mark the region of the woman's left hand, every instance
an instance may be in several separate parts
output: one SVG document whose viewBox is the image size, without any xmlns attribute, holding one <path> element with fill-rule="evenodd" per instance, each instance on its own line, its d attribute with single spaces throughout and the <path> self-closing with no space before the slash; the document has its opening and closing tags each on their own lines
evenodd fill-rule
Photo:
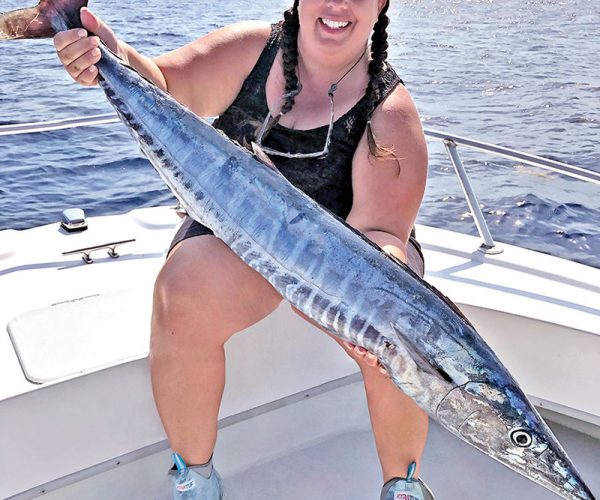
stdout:
<svg viewBox="0 0 600 500">
<path fill-rule="evenodd" d="M 367 366 L 379 369 L 379 372 L 389 377 L 387 371 L 379 362 L 378 358 L 374 355 L 365 349 L 361 347 L 348 342 L 343 342 L 344 346 L 358 362 L 364 362 Z"/>
</svg>

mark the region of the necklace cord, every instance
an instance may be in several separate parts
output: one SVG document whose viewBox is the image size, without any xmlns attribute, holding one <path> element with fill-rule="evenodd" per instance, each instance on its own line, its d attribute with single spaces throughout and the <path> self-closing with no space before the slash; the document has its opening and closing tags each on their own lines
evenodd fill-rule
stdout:
<svg viewBox="0 0 600 500">
<path fill-rule="evenodd" d="M 363 52 L 359 58 L 344 74 L 337 82 L 331 84 L 328 94 L 332 97 L 334 92 L 337 90 L 337 87 L 342 80 L 355 68 L 362 59 L 366 52 Z"/>
<path fill-rule="evenodd" d="M 336 91 L 339 84 L 358 64 L 362 59 L 366 52 L 365 50 L 353 65 L 335 82 L 331 84 L 328 93 L 330 100 L 330 115 L 329 126 L 324 151 L 328 150 L 330 144 L 334 118 L 334 92 Z M 273 117 L 269 111 L 265 120 L 260 127 L 257 137 L 257 144 L 261 145 L 263 139 L 281 119 L 283 113 L 280 111 L 276 117 Z M 298 77 L 298 84 L 296 89 L 283 95 L 280 99 L 285 99 L 292 96 L 295 97 L 302 91 L 302 85 Z"/>
</svg>

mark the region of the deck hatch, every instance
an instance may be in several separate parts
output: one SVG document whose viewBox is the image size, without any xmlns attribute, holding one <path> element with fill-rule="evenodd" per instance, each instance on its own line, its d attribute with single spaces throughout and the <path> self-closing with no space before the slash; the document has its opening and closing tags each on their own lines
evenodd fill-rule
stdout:
<svg viewBox="0 0 600 500">
<path fill-rule="evenodd" d="M 45 383 L 82 374 L 145 356 L 148 352 L 149 342 L 152 286 L 78 298 L 21 314 L 9 321 L 7 329 L 26 378 L 35 383 Z"/>
</svg>

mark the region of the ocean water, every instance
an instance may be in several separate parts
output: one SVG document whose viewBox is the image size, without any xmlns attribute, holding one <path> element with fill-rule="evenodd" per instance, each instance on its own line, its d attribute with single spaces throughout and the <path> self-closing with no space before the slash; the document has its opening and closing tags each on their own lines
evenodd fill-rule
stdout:
<svg viewBox="0 0 600 500">
<path fill-rule="evenodd" d="M 424 127 L 507 146 L 600 172 L 600 74 L 598 70 L 600 7 L 599 0 L 485 0 L 392 0 L 389 58 L 406 83 L 421 114 Z M 121 124 L 0 138 L 0 229 L 23 229 L 57 221 L 64 207 L 83 207 L 88 215 L 123 213 L 137 207 L 171 204 L 174 200 Z M 600 267 L 600 187 L 486 155 L 459 149 L 493 235 L 499 241 L 511 243 Z M 72 82 L 59 63 L 50 40 L 1 42 L 0 46 L 0 124 L 68 118 L 112 111 L 99 89 L 83 88 Z M 202 0 L 165 2 L 150 0 L 140 4 L 103 0 L 89 4 L 125 40 L 150 57 L 182 45 L 218 27 L 243 19 L 278 20 L 289 2 L 279 0 L 235 1 L 215 3 Z M 418 222 L 471 234 L 477 234 L 467 204 L 441 144 L 431 140 L 429 181 Z M 33 1 L 3 0 L 0 5 L 2 11 L 29 6 Z"/>
</svg>

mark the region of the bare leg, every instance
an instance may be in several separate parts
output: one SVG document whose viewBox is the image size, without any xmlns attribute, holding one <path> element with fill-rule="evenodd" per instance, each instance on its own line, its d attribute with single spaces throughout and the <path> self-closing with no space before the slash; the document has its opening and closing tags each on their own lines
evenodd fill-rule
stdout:
<svg viewBox="0 0 600 500">
<path fill-rule="evenodd" d="M 416 405 L 414 401 L 393 384 L 375 357 L 362 348 L 342 341 L 323 330 L 328 335 L 345 349 L 348 354 L 358 363 L 364 382 L 372 428 L 381 465 L 384 482 L 395 477 L 405 477 L 410 463 L 415 461 L 417 465 L 414 476 L 419 478 L 421 456 L 424 450 L 428 429 L 428 415 Z M 318 324 L 306 316 L 297 309 L 292 307 L 294 311 L 315 326 L 321 328 Z"/>
<path fill-rule="evenodd" d="M 202 236 L 184 241 L 171 255 L 158 277 L 155 292 L 150 360 L 154 398 L 172 449 L 177 450 L 188 464 L 201 464 L 209 460 L 215 445 L 218 413 L 223 391 L 225 362 L 223 345 L 233 334 L 248 327 L 268 315 L 281 301 L 279 294 L 257 273 L 247 266 L 221 242 L 212 236 Z M 376 360 L 368 357 L 364 351 L 356 348 L 349 353 L 358 363 L 362 371 L 376 444 L 385 480 L 405 475 L 409 463 L 414 460 L 419 464 L 427 433 L 427 415 L 378 371 Z"/>
<path fill-rule="evenodd" d="M 281 301 L 281 297 L 266 280 L 240 260 L 225 244 L 213 236 L 201 236 L 185 240 L 172 252 L 159 275 L 155 286 L 150 357 L 151 378 L 155 402 L 172 449 L 178 452 L 188 464 L 201 464 L 207 462 L 212 454 L 216 440 L 218 414 L 225 381 L 225 366 L 224 343 L 234 334 L 252 325 L 272 312 Z"/>
<path fill-rule="evenodd" d="M 416 461 L 417 465 L 414 477 L 418 477 L 421 458 L 425 445 L 428 428 L 428 415 L 418 407 L 414 401 L 394 385 L 388 377 L 380 373 L 377 368 L 367 365 L 363 362 L 359 362 L 364 381 L 372 427 L 382 470 L 384 483 L 394 477 L 405 477 L 410 462 Z"/>
<path fill-rule="evenodd" d="M 417 465 L 414 476 L 419 477 L 421 457 L 424 450 L 428 429 L 428 415 L 416 405 L 414 401 L 397 387 L 393 383 L 378 363 L 377 359 L 363 348 L 346 343 L 332 337 L 337 342 L 346 349 L 348 353 L 358 364 L 363 377 L 370 417 L 378 454 L 382 469 L 383 483 L 395 477 L 405 477 L 410 463 L 415 461 Z"/>
</svg>

